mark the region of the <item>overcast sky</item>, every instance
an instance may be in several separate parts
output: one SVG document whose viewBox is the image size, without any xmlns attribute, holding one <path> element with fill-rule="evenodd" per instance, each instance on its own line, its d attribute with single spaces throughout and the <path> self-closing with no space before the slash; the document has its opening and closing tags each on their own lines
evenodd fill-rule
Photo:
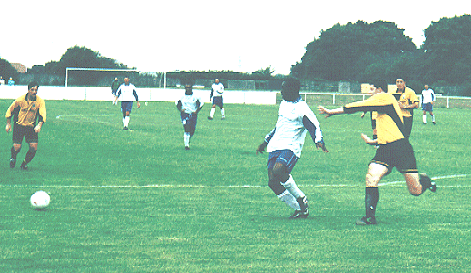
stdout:
<svg viewBox="0 0 471 273">
<path fill-rule="evenodd" d="M 35 65 L 43 65 L 50 61 L 58 61 L 68 48 L 78 45 L 100 52 L 103 57 L 112 58 L 131 67 L 136 67 L 140 70 L 157 72 L 181 70 L 226 70 L 251 72 L 271 66 L 276 74 L 288 74 L 291 66 L 302 58 L 307 44 L 317 38 L 322 30 L 327 30 L 337 23 L 344 24 L 361 20 L 370 23 L 379 20 L 394 22 L 420 47 L 424 40 L 423 30 L 441 18 L 471 14 L 471 2 L 461 0 L 433 1 L 398 0 L 394 1 L 308 1 L 304 0 L 278 1 L 240 0 L 236 1 L 212 0 L 120 1 L 83 0 L 79 1 L 40 0 L 1 1 L 0 23 L 2 31 L 0 41 L 0 57 L 12 63 L 22 63 L 29 68 Z"/>
</svg>

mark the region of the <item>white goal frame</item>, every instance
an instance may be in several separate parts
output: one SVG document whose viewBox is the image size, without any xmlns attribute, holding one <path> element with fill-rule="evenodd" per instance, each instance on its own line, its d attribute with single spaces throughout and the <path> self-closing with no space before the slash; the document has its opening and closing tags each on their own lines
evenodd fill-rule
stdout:
<svg viewBox="0 0 471 273">
<path fill-rule="evenodd" d="M 100 68 L 84 68 L 70 67 L 66 67 L 65 82 L 65 87 L 68 87 L 68 72 L 71 71 L 94 71 L 113 72 L 139 72 L 138 70 L 134 69 L 118 69 Z"/>
</svg>

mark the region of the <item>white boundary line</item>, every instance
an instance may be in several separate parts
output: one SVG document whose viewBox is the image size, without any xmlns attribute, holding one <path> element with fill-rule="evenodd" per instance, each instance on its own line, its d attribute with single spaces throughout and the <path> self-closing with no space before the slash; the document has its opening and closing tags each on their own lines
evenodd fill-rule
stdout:
<svg viewBox="0 0 471 273">
<path fill-rule="evenodd" d="M 47 188 L 90 188 L 88 189 L 97 188 L 135 188 L 133 189 L 142 188 L 262 188 L 267 187 L 264 185 L 240 185 L 218 186 L 194 185 L 173 185 L 165 184 L 137 185 L 47 185 L 49 186 L 44 185 L 40 186 L 36 185 L 4 185 L 0 184 L 0 188 L 40 188 L 38 187 Z M 334 188 L 351 187 L 357 187 L 362 185 L 352 185 L 340 184 L 336 185 L 322 184 L 320 185 L 298 185 L 301 187 L 308 187 L 319 188 L 330 187 Z M 433 180 L 437 180 L 459 178 L 467 177 L 469 174 L 456 174 L 452 175 L 440 176 L 430 178 Z M 380 183 L 379 186 L 384 186 L 395 185 L 401 183 L 406 183 L 403 179 L 402 181 L 395 181 Z M 471 185 L 464 185 L 446 186 L 438 185 L 438 187 L 443 188 L 467 188 L 471 187 Z"/>
</svg>

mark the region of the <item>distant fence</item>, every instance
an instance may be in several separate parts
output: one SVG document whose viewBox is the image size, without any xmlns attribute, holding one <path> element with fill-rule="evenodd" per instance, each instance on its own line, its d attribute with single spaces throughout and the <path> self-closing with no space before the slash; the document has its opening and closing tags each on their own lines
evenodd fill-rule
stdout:
<svg viewBox="0 0 471 273">
<path fill-rule="evenodd" d="M 41 86 L 38 91 L 38 95 L 45 100 L 69 100 L 92 101 L 112 101 L 114 98 L 109 87 L 61 87 Z M 276 104 L 276 92 L 250 91 L 224 91 L 224 103 L 249 104 Z M 179 89 L 175 88 L 136 88 L 140 101 L 176 101 L 181 98 L 185 91 L 183 88 Z M 27 86 L 12 86 L 0 85 L 0 99 L 15 99 L 22 95 L 27 93 Z M 193 91 L 196 95 L 200 96 L 203 102 L 210 102 L 210 90 L 199 90 L 195 88 Z"/>
<path fill-rule="evenodd" d="M 38 93 L 44 100 L 70 100 L 93 101 L 109 101 L 113 100 L 110 87 L 61 87 L 41 86 Z M 249 104 L 278 104 L 281 100 L 281 96 L 280 92 L 263 91 L 231 91 L 224 92 L 224 103 Z M 313 108 L 319 105 L 330 106 L 342 106 L 351 102 L 367 99 L 369 95 L 365 94 L 314 93 L 307 93 L 301 93 L 302 98 Z M 184 93 L 184 89 L 168 88 L 137 88 L 140 101 L 175 101 L 181 98 Z M 439 108 L 471 108 L 471 97 L 444 96 L 438 95 L 434 107 Z M 23 94 L 27 93 L 27 86 L 12 86 L 0 85 L 0 99 L 15 99 Z M 210 90 L 202 90 L 195 88 L 194 93 L 202 98 L 203 102 L 210 102 Z"/>
</svg>

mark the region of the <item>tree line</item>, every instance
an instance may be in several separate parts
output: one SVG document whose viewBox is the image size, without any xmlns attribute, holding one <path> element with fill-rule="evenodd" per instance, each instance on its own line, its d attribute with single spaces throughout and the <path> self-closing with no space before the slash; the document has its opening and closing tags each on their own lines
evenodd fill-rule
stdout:
<svg viewBox="0 0 471 273">
<path fill-rule="evenodd" d="M 301 60 L 291 67 L 291 74 L 299 78 L 307 80 L 321 79 L 336 81 L 348 81 L 367 82 L 373 79 L 381 78 L 393 83 L 396 78 L 403 78 L 410 84 L 415 85 L 415 89 L 422 88 L 426 84 L 433 86 L 461 86 L 461 95 L 471 95 L 471 15 L 464 15 L 451 18 L 443 18 L 436 22 L 432 22 L 424 32 L 426 40 L 418 49 L 410 37 L 404 35 L 404 30 L 398 28 L 395 23 L 380 21 L 369 23 L 361 21 L 344 25 L 337 24 L 327 30 L 321 32 L 320 36 L 306 46 L 306 51 Z"/>
<path fill-rule="evenodd" d="M 306 46 L 306 52 L 299 62 L 292 65 L 290 75 L 306 81 L 324 80 L 333 81 L 367 82 L 373 79 L 382 78 L 391 83 L 397 78 L 404 78 L 413 89 L 420 90 L 426 84 L 433 86 L 459 86 L 457 95 L 471 95 L 471 14 L 449 18 L 443 18 L 436 22 L 432 22 L 424 32 L 426 41 L 418 48 L 412 41 L 395 23 L 382 21 L 368 23 L 361 21 L 344 25 L 337 24 L 321 32 L 320 36 Z M 19 75 L 7 61 L 0 58 L 0 74 L 4 79 L 10 77 L 17 78 L 19 83 L 33 79 L 44 85 L 64 85 L 66 67 L 91 68 L 134 69 L 113 59 L 104 57 L 100 53 L 84 47 L 75 46 L 68 49 L 58 61 L 52 61 L 42 65 L 35 65 L 24 75 Z M 115 76 L 132 75 L 134 83 L 140 86 L 158 87 L 162 85 L 162 75 L 157 73 L 124 73 L 82 72 L 70 71 L 68 85 L 85 86 L 108 86 Z M 218 78 L 229 80 L 270 80 L 284 76 L 274 76 L 271 66 L 251 73 L 244 73 L 229 71 L 180 71 L 167 73 L 167 77 L 175 82 L 185 81 L 189 78 L 202 80 Z"/>
</svg>

